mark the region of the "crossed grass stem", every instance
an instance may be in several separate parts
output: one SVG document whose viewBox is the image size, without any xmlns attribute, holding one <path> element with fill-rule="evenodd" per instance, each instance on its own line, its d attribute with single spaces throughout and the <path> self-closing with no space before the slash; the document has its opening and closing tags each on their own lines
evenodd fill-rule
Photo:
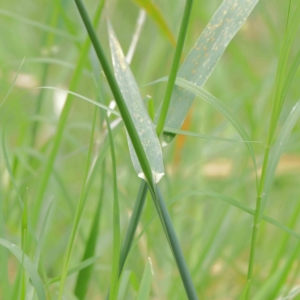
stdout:
<svg viewBox="0 0 300 300">
<path fill-rule="evenodd" d="M 119 87 L 109 65 L 93 27 L 85 7 L 81 0 L 74 0 L 89 35 L 94 48 L 100 62 L 118 106 L 123 120 L 130 138 L 148 183 L 143 188 L 144 190 L 148 186 L 163 227 L 172 251 L 189 299 L 198 299 L 197 294 L 191 279 L 190 274 L 186 265 L 182 251 L 165 204 L 160 192 L 153 179 L 151 169 L 149 163 L 142 145 L 130 115 Z M 174 60 L 172 70 L 172 75 L 167 89 L 166 102 L 168 103 L 164 105 L 164 112 L 160 118 L 160 126 L 158 130 L 158 134 L 162 132 L 163 127 L 167 114 L 173 88 L 177 72 L 186 32 L 193 0 L 188 0 L 186 4 L 183 20 L 180 32 L 182 36 L 180 45 L 176 47 Z M 140 215 L 138 215 L 136 221 L 131 229 L 134 229 L 129 238 L 133 238 Z M 144 200 L 143 203 L 138 204 L 137 212 L 141 212 L 144 204 Z M 121 255 L 124 261 L 120 262 L 120 266 L 124 265 L 126 259 L 126 255 Z M 130 239 L 127 245 L 131 245 Z M 118 273 L 122 273 L 120 269 Z"/>
</svg>

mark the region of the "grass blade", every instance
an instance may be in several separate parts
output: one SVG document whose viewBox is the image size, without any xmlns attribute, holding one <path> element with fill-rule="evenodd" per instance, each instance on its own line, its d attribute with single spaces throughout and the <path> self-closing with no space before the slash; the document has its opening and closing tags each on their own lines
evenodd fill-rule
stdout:
<svg viewBox="0 0 300 300">
<path fill-rule="evenodd" d="M 256 211 L 254 218 L 254 226 L 253 226 L 251 243 L 250 256 L 248 267 L 248 273 L 247 278 L 250 283 L 248 293 L 246 299 L 249 299 L 250 295 L 250 290 L 253 273 L 257 236 L 262 214 L 261 210 L 263 210 L 266 202 L 265 198 L 266 196 L 265 192 L 266 184 L 270 185 L 270 181 L 267 182 L 267 174 L 269 167 L 270 151 L 273 141 L 275 132 L 277 128 L 279 119 L 285 99 L 286 92 L 285 87 L 289 87 L 289 77 L 285 78 L 287 74 L 287 64 L 292 44 L 296 36 L 300 22 L 298 17 L 300 10 L 300 4 L 298 4 L 294 17 L 290 23 L 291 4 L 293 3 L 290 0 L 289 3 L 287 20 L 283 43 L 280 54 L 277 69 L 274 90 L 274 98 L 272 104 L 272 109 L 270 123 L 267 137 L 260 181 L 257 192 Z M 288 76 L 292 74 L 291 72 Z"/>
<path fill-rule="evenodd" d="M 191 82 L 200 87 L 202 87 L 216 66 L 229 43 L 241 27 L 259 0 L 225 0 L 220 6 L 213 16 L 196 43 L 178 72 L 178 76 L 183 78 Z M 180 89 L 180 87 L 175 87 L 170 105 L 170 109 L 165 126 L 179 129 L 182 125 L 195 97 L 194 93 Z M 164 139 L 168 144 L 174 137 L 174 135 L 164 134 Z"/>
<path fill-rule="evenodd" d="M 85 251 L 82 260 L 82 262 L 87 260 L 94 256 L 96 247 L 96 243 L 99 235 L 99 226 L 102 207 L 104 189 L 105 175 L 105 163 L 102 167 L 102 172 L 100 190 L 100 194 L 93 221 L 92 225 L 86 245 Z M 92 274 L 94 264 L 90 264 L 81 270 L 78 274 L 77 280 L 75 285 L 74 294 L 80 299 L 84 299 L 88 289 L 88 285 Z"/>
<path fill-rule="evenodd" d="M 171 71 L 168 80 L 167 87 L 165 93 L 164 99 L 162 103 L 160 112 L 157 123 L 156 132 L 159 137 L 163 131 L 166 120 L 168 113 L 174 86 L 180 61 L 180 57 L 181 57 L 185 39 L 187 34 L 187 30 L 193 3 L 193 0 L 186 0 L 186 3 L 184 12 L 178 37 L 178 40 L 173 59 Z"/>
<path fill-rule="evenodd" d="M 148 262 L 146 265 L 142 278 L 138 294 L 136 300 L 144 300 L 149 299 L 151 285 L 154 274 L 152 268 L 152 263 L 150 257 L 148 258 Z"/>
<path fill-rule="evenodd" d="M 113 241 L 112 268 L 110 286 L 110 291 L 109 300 L 113 300 L 117 299 L 118 292 L 119 272 L 119 266 L 120 254 L 121 242 L 120 217 L 118 197 L 117 176 L 117 170 L 115 154 L 114 145 L 112 134 L 108 117 L 106 119 L 108 131 L 108 135 L 110 144 L 111 156 L 112 163 L 113 183 L 113 194 L 114 198 L 113 203 Z"/>
<path fill-rule="evenodd" d="M 58 300 L 62 299 L 64 287 L 67 275 L 69 265 L 74 246 L 75 241 L 80 222 L 86 200 L 85 186 L 86 186 L 89 170 L 90 163 L 93 144 L 95 126 L 97 111 L 95 107 L 93 122 L 93 125 L 91 133 L 90 142 L 87 159 L 81 191 L 80 197 L 77 205 L 70 237 L 65 255 L 62 271 L 60 286 Z"/>
<path fill-rule="evenodd" d="M 119 86 L 111 70 L 103 50 L 92 25 L 85 7 L 81 0 L 74 0 L 80 13 L 93 44 L 97 55 L 107 79 L 121 114 L 139 161 L 146 179 L 149 185 L 152 197 L 164 228 L 173 253 L 188 296 L 191 299 L 197 299 L 197 294 L 194 287 L 188 270 L 175 232 L 170 218 L 161 195 L 158 196 L 155 190 L 154 179 L 152 176 L 152 171 L 144 149 L 137 132 Z"/>
<path fill-rule="evenodd" d="M 242 125 L 231 111 L 218 99 L 208 92 L 202 88 L 182 78 L 176 78 L 176 85 L 177 85 L 191 93 L 198 96 L 206 101 L 212 105 L 216 109 L 226 117 L 228 121 L 232 124 L 245 143 L 247 147 L 251 157 L 254 166 L 256 171 L 256 160 L 254 151 L 252 146 L 249 141 L 250 139 L 246 131 Z M 165 80 L 164 78 L 160 80 Z"/>
<path fill-rule="evenodd" d="M 43 284 L 41 279 L 34 265 L 25 253 L 15 245 L 8 241 L 1 238 L 0 239 L 0 245 L 1 245 L 9 250 L 19 261 L 27 272 L 31 280 L 33 286 L 35 287 L 37 295 L 39 299 L 40 300 L 46 300 L 46 295 L 45 293 Z"/>
<path fill-rule="evenodd" d="M 100 62 L 107 79 L 112 92 L 115 98 L 115 100 L 119 108 L 120 112 L 128 133 L 132 142 L 133 146 L 146 179 L 151 186 L 153 182 L 152 171 L 148 160 L 143 146 L 141 142 L 133 121 L 119 86 L 111 69 L 105 55 L 96 33 L 90 20 L 88 13 L 84 4 L 81 0 L 74 0 L 91 40 L 98 58 Z"/>
<path fill-rule="evenodd" d="M 120 275 L 123 270 L 129 252 L 131 248 L 138 223 L 140 219 L 141 213 L 142 213 L 145 202 L 148 189 L 146 182 L 143 181 L 140 186 L 136 201 L 133 210 L 128 228 L 122 245 L 120 260 L 120 268 L 119 266 Z"/>
<path fill-rule="evenodd" d="M 132 120 L 144 149 L 152 171 L 152 175 L 156 183 L 161 179 L 164 174 L 164 168 L 162 158 L 162 153 L 159 141 L 155 132 L 154 126 L 147 112 L 140 94 L 138 86 L 130 70 L 118 41 L 110 24 L 108 24 L 110 46 L 116 79 L 121 90 Z M 139 177 L 145 179 L 145 176 L 135 153 L 130 139 L 128 140 L 131 158 L 135 169 Z"/>
</svg>

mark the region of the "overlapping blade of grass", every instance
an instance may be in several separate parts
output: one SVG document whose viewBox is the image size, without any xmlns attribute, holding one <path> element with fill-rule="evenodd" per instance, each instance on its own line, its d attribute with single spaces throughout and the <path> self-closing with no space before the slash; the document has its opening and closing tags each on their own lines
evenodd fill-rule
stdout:
<svg viewBox="0 0 300 300">
<path fill-rule="evenodd" d="M 145 107 L 136 82 L 127 63 L 124 55 L 117 39 L 110 24 L 108 24 L 110 46 L 114 69 L 115 76 L 122 93 L 131 117 L 145 152 L 150 165 L 155 184 L 159 181 L 164 174 L 164 170 L 161 147 L 155 131 L 154 126 L 149 116 Z M 128 141 L 131 159 L 134 167 L 139 177 L 145 179 L 145 174 L 144 174 L 129 138 Z"/>
<path fill-rule="evenodd" d="M 144 300 L 149 299 L 151 285 L 154 274 L 153 273 L 151 260 L 152 259 L 148 258 L 148 263 L 147 263 L 144 271 L 139 289 L 138 294 L 136 299 L 139 300 Z"/>
<path fill-rule="evenodd" d="M 31 280 L 33 286 L 35 287 L 37 295 L 39 299 L 40 300 L 46 300 L 46 296 L 43 284 L 41 279 L 34 265 L 23 251 L 14 244 L 13 244 L 7 240 L 0 238 L 0 245 L 1 245 L 10 251 L 19 261 L 21 263 L 28 274 Z"/>
<path fill-rule="evenodd" d="M 220 6 L 213 16 L 178 72 L 178 77 L 181 77 L 195 84 L 200 87 L 202 87 L 214 69 L 231 40 L 241 27 L 259 0 L 225 0 Z M 193 102 L 195 95 L 189 91 L 183 90 L 179 87 L 175 87 L 174 89 L 169 112 L 166 123 L 166 127 L 180 128 Z M 175 134 L 165 134 L 164 138 L 166 142 L 170 142 L 173 138 Z"/>
<path fill-rule="evenodd" d="M 33 262 L 37 270 L 39 266 L 39 262 L 43 244 L 45 239 L 46 232 L 47 226 L 49 222 L 49 216 L 51 211 L 52 205 L 52 198 L 49 202 L 48 206 L 44 215 L 42 216 L 41 217 L 42 221 L 40 222 L 41 226 L 40 227 L 40 231 L 38 234 L 37 239 L 37 243 L 34 255 Z M 34 299 L 34 290 L 32 286 L 28 291 L 26 298 L 26 300 L 30 300 Z"/>
<path fill-rule="evenodd" d="M 165 19 L 158 6 L 154 4 L 151 0 L 131 0 L 134 2 L 146 11 L 149 16 L 157 25 L 160 30 L 170 42 L 171 43 L 174 48 L 176 44 L 176 40 Z"/>
<path fill-rule="evenodd" d="M 286 77 L 293 73 L 287 74 L 287 65 L 292 45 L 296 36 L 296 34 L 300 25 L 300 20 L 298 16 L 300 12 L 300 5 L 299 3 L 292 20 L 290 22 L 291 4 L 291 0 L 289 1 L 288 14 L 286 24 L 286 28 L 277 68 L 274 90 L 274 96 L 272 104 L 272 109 L 269 128 L 265 147 L 265 151 L 263 161 L 261 177 L 257 193 L 256 208 L 256 212 L 254 218 L 254 224 L 252 234 L 250 257 L 248 267 L 248 282 L 250 283 L 246 299 L 249 299 L 250 295 L 251 281 L 252 281 L 257 237 L 262 214 L 261 210 L 263 209 L 266 202 L 265 193 L 267 181 L 267 175 L 269 168 L 270 156 L 270 152 L 276 130 L 278 126 L 279 117 L 280 117 L 285 98 L 286 92 L 285 87 L 289 87 L 290 78 Z"/>
<path fill-rule="evenodd" d="M 133 146 L 146 179 L 151 186 L 153 183 L 152 171 L 143 146 L 136 129 L 130 113 L 128 109 L 119 86 L 112 72 L 96 33 L 91 22 L 84 4 L 81 0 L 74 0 L 85 26 L 95 50 L 97 56 L 100 62 L 112 92 L 115 98 L 115 100 L 119 108 L 120 112 L 128 133 L 132 142 Z"/>
<path fill-rule="evenodd" d="M 140 186 L 138 193 L 137 198 L 135 202 L 132 214 L 128 228 L 122 245 L 120 260 L 120 273 L 122 272 L 129 252 L 131 248 L 136 230 L 144 205 L 145 202 L 148 189 L 146 182 L 143 181 Z"/>
<path fill-rule="evenodd" d="M 174 55 L 171 69 L 167 84 L 167 85 L 159 116 L 158 117 L 156 129 L 157 135 L 160 136 L 163 132 L 170 106 L 170 103 L 172 98 L 173 90 L 180 62 L 180 57 L 181 57 L 184 44 L 187 33 L 187 30 L 193 3 L 193 0 L 187 0 L 186 3 L 182 19 L 176 47 Z"/>
<path fill-rule="evenodd" d="M 92 25 L 85 7 L 81 0 L 74 0 L 93 44 L 96 53 L 100 62 L 118 106 L 123 120 L 137 156 L 150 189 L 152 197 L 160 218 L 175 259 L 188 296 L 191 299 L 197 299 L 197 294 L 194 287 L 187 267 L 174 229 L 169 215 L 162 197 L 155 184 L 155 180 L 152 175 L 152 171 L 146 154 L 141 141 L 134 124 L 119 86 L 111 70 L 103 50 Z"/>
<path fill-rule="evenodd" d="M 186 3 L 182 20 L 177 43 L 171 69 L 171 73 L 169 78 L 161 112 L 159 118 L 159 124 L 156 129 L 157 136 L 160 136 L 164 127 L 165 122 L 175 81 L 181 55 L 187 31 L 193 0 L 188 0 Z M 122 247 L 120 265 L 120 272 L 121 272 L 132 243 L 137 226 L 142 212 L 146 197 L 147 191 L 147 185 L 142 183 L 139 190 L 138 196 L 136 200 L 127 233 Z M 172 249 L 173 245 L 179 246 L 176 235 L 172 230 L 172 224 L 169 220 L 170 219 L 162 201 L 162 204 L 157 203 L 158 198 L 152 190 L 152 194 L 157 198 L 153 198 L 159 215 L 163 207 L 164 211 L 165 209 L 167 221 L 161 216 L 162 225 L 163 225 L 168 238 L 168 229 L 174 236 L 173 240 L 169 241 Z M 186 269 L 185 262 L 180 259 L 176 258 L 177 263 L 181 264 L 183 261 L 181 273 L 187 280 L 187 288 L 191 297 L 195 297 L 192 284 L 187 270 Z M 166 229 L 166 225 L 171 227 Z M 154 112 L 152 117 L 154 119 Z M 150 107 L 150 113 L 151 111 L 151 105 Z"/>
<path fill-rule="evenodd" d="M 67 119 L 72 107 L 73 101 L 72 95 L 70 93 L 67 98 L 63 109 L 60 116 L 56 131 L 56 134 L 54 138 L 53 143 L 48 159 L 46 163 L 45 169 L 41 178 L 41 181 L 36 198 L 34 213 L 33 215 L 36 221 L 38 213 L 40 209 L 43 199 L 53 167 L 61 142 L 63 136 L 63 132 L 66 125 Z M 88 37 L 84 43 L 81 49 L 78 61 L 69 86 L 69 90 L 74 91 L 77 87 L 81 79 L 83 69 L 84 69 L 87 57 L 90 47 L 90 41 Z M 99 21 L 103 7 L 104 0 L 99 2 L 95 13 L 94 20 L 94 24 L 97 25 Z"/>
<path fill-rule="evenodd" d="M 76 237 L 79 226 L 86 200 L 85 188 L 89 172 L 91 157 L 93 145 L 94 137 L 94 133 L 97 113 L 97 109 L 95 108 L 93 120 L 93 125 L 91 133 L 90 141 L 87 159 L 84 173 L 84 177 L 83 181 L 79 200 L 77 205 L 73 224 L 72 229 L 67 248 L 62 268 L 61 279 L 58 300 L 62 299 L 64 287 L 66 279 L 70 261 L 73 250 Z"/>
<path fill-rule="evenodd" d="M 100 193 L 94 217 L 90 231 L 86 244 L 84 253 L 82 258 L 82 262 L 89 259 L 95 255 L 96 244 L 99 234 L 99 226 L 102 209 L 103 197 L 105 187 L 104 182 L 105 184 L 105 176 L 106 172 L 105 167 L 105 162 L 102 166 L 101 178 Z M 87 292 L 89 283 L 92 273 L 94 264 L 90 264 L 81 270 L 78 274 L 74 290 L 74 294 L 80 299 L 84 299 Z"/>
<path fill-rule="evenodd" d="M 114 196 L 113 205 L 113 218 L 112 216 L 113 224 L 113 239 L 112 262 L 112 267 L 111 274 L 110 287 L 109 300 L 113 300 L 117 299 L 119 282 L 119 274 L 120 256 L 121 244 L 120 215 L 118 197 L 117 174 L 116 158 L 115 156 L 114 143 L 110 125 L 108 117 L 106 119 L 108 131 L 108 135 L 110 144 L 111 156 L 112 163 L 113 183 L 113 198 Z"/>
<path fill-rule="evenodd" d="M 176 85 L 177 85 L 191 93 L 198 96 L 206 101 L 226 117 L 228 121 L 232 124 L 240 136 L 245 143 L 247 147 L 254 165 L 256 170 L 256 160 L 254 151 L 252 146 L 249 140 L 250 139 L 246 131 L 235 115 L 227 108 L 225 104 L 208 92 L 202 88 L 182 78 L 177 77 L 176 81 Z M 166 80 L 164 78 L 160 80 Z"/>
<path fill-rule="evenodd" d="M 271 119 L 270 122 L 270 130 L 269 130 L 267 143 L 271 144 L 283 106 L 290 79 L 290 76 L 293 76 L 293 65 L 291 68 L 290 74 L 287 74 L 288 62 L 292 46 L 297 34 L 300 23 L 299 15 L 300 13 L 300 5 L 299 3 L 295 11 L 292 19 L 290 18 L 292 1 L 289 1 L 289 6 L 288 15 L 286 23 L 286 30 L 284 36 L 283 44 L 281 50 L 277 69 L 276 78 L 274 89 L 274 96 Z"/>
</svg>

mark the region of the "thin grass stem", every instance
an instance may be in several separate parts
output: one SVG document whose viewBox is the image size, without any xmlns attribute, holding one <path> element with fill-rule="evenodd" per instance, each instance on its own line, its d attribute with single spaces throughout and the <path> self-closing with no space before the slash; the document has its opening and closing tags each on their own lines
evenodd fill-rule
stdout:
<svg viewBox="0 0 300 300">
<path fill-rule="evenodd" d="M 85 26 L 95 50 L 97 56 L 100 62 L 110 87 L 120 111 L 123 120 L 127 130 L 140 163 L 146 178 L 150 185 L 154 185 L 153 184 L 152 172 L 146 155 L 133 122 L 120 89 L 103 50 L 93 26 L 89 17 L 88 13 L 82 0 L 74 0 Z"/>
<path fill-rule="evenodd" d="M 63 292 L 65 283 L 67 277 L 68 269 L 73 250 L 76 237 L 82 215 L 86 200 L 85 193 L 85 188 L 88 176 L 89 170 L 92 151 L 93 145 L 93 141 L 95 128 L 95 124 L 96 114 L 97 110 L 95 109 L 93 126 L 92 128 L 89 148 L 83 182 L 81 190 L 80 198 L 76 209 L 73 226 L 65 255 L 64 263 L 63 264 L 60 285 L 58 300 L 61 300 L 63 296 Z"/>
<path fill-rule="evenodd" d="M 181 276 L 189 299 L 197 299 L 197 295 L 194 287 L 177 238 L 165 205 L 161 197 L 156 195 L 155 190 L 156 188 L 153 182 L 152 174 L 150 166 L 144 150 L 134 125 L 125 102 L 122 94 L 106 58 L 103 50 L 92 25 L 85 7 L 81 0 L 74 0 L 93 44 L 94 48 L 100 62 L 118 106 L 123 120 L 142 168 L 148 183 L 155 206 L 159 215 L 168 240 L 175 258 Z"/>
<path fill-rule="evenodd" d="M 187 32 L 193 1 L 194 0 L 187 0 L 186 3 L 182 20 L 174 55 L 170 74 L 168 79 L 167 86 L 165 94 L 157 124 L 156 131 L 159 137 L 163 131 L 168 112 L 172 94 L 179 66 L 183 48 Z"/>
</svg>

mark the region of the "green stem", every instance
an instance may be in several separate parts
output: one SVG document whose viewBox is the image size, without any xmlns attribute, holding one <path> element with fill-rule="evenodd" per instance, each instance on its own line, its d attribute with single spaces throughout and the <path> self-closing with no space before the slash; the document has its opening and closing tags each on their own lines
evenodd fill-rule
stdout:
<svg viewBox="0 0 300 300">
<path fill-rule="evenodd" d="M 142 168 L 148 182 L 148 186 L 151 192 L 151 194 L 159 215 L 174 256 L 189 299 L 197 299 L 197 295 L 194 287 L 187 267 L 174 229 L 171 220 L 164 202 L 159 192 L 156 192 L 156 188 L 153 182 L 151 169 L 147 158 L 140 140 L 130 115 L 119 87 L 108 63 L 103 50 L 92 25 L 85 7 L 81 0 L 74 0 L 93 44 L 94 48 L 100 62 L 118 106 L 123 120 Z M 190 11 L 190 7 L 188 4 L 185 11 Z M 137 217 L 136 224 L 137 224 L 140 216 Z M 188 22 L 187 18 L 184 22 Z M 191 4 L 192 0 L 188 2 Z"/>
<path fill-rule="evenodd" d="M 264 193 L 266 177 L 269 162 L 270 148 L 271 147 L 283 105 L 286 94 L 284 77 L 286 73 L 288 59 L 293 39 L 297 31 L 295 29 L 297 22 L 297 15 L 289 25 L 289 20 L 291 5 L 291 1 L 290 0 L 283 44 L 280 55 L 277 69 L 275 86 L 274 97 L 269 128 L 264 155 L 261 178 L 257 195 L 256 206 L 254 217 L 254 221 L 251 240 L 250 253 L 247 278 L 248 282 L 248 286 L 245 300 L 249 299 L 254 265 L 258 231 L 263 216 L 266 195 Z M 297 9 L 300 13 L 300 4 Z M 264 203 L 262 203 L 263 199 Z"/>
<path fill-rule="evenodd" d="M 187 34 L 187 30 L 190 17 L 193 0 L 187 0 L 186 3 L 184 12 L 179 33 L 178 39 L 176 47 L 170 74 L 168 80 L 167 86 L 164 98 L 156 129 L 157 135 L 160 136 L 163 131 L 168 112 L 172 94 L 179 66 L 185 39 Z"/>
<path fill-rule="evenodd" d="M 122 246 L 120 259 L 119 276 L 121 275 L 124 266 L 129 252 L 131 248 L 138 223 L 144 207 L 145 202 L 148 189 L 147 185 L 145 181 L 142 181 L 138 192 L 137 198 L 135 202 L 129 225 Z"/>
<path fill-rule="evenodd" d="M 163 103 L 158 122 L 156 130 L 158 136 L 162 133 L 167 115 L 172 94 L 173 89 L 175 82 L 178 69 L 185 39 L 191 11 L 193 0 L 187 0 L 182 20 L 177 43 L 174 56 L 170 75 L 168 81 Z M 133 240 L 136 229 L 141 216 L 144 205 L 147 190 L 147 186 L 143 181 L 140 186 L 139 192 L 135 204 L 123 245 L 121 253 L 120 269 L 120 273 L 121 273 Z"/>
<path fill-rule="evenodd" d="M 92 150 L 93 146 L 93 142 L 95 126 L 96 114 L 97 110 L 95 109 L 93 125 L 91 133 L 89 149 L 87 159 L 83 182 L 80 196 L 78 204 L 76 210 L 72 229 L 67 248 L 65 255 L 65 258 L 63 264 L 60 285 L 58 300 L 61 300 L 63 296 L 63 292 L 65 283 L 67 277 L 68 269 L 73 250 L 76 237 L 85 204 L 86 200 L 85 193 L 85 189 L 89 171 Z"/>
<path fill-rule="evenodd" d="M 101 45 L 99 41 L 96 33 L 94 29 L 85 6 L 81 0 L 74 0 L 77 6 L 79 12 L 85 25 L 87 31 L 89 35 L 94 48 L 110 87 L 121 114 L 123 120 L 125 125 L 142 168 L 146 178 L 150 185 L 154 185 L 153 184 L 152 172 L 145 152 L 129 112 L 122 94 L 114 75 L 110 67 Z"/>
<path fill-rule="evenodd" d="M 198 299 L 198 297 L 188 268 L 185 261 L 181 248 L 180 244 L 175 231 L 169 214 L 166 205 L 159 188 L 155 185 L 155 190 L 150 189 L 151 194 L 154 201 L 159 207 L 160 211 L 159 215 L 164 228 L 174 257 L 179 271 L 189 300 L 194 300 Z"/>
<path fill-rule="evenodd" d="M 113 257 L 112 263 L 111 282 L 110 280 L 111 291 L 109 297 L 110 300 L 114 300 L 117 298 L 119 273 L 120 257 L 121 240 L 120 225 L 120 217 L 118 197 L 117 176 L 117 168 L 115 154 L 113 137 L 108 117 L 106 115 L 106 120 L 110 145 L 112 165 L 113 179 L 113 194 L 114 198 L 113 205 L 113 253 L 112 257 Z"/>
</svg>

